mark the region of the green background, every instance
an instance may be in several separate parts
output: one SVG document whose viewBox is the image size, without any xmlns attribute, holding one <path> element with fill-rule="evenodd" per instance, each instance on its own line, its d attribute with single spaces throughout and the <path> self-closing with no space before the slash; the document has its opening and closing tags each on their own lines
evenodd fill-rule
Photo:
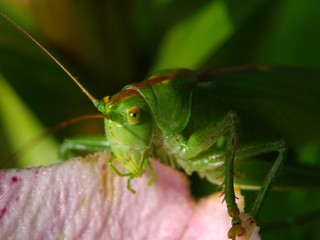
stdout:
<svg viewBox="0 0 320 240">
<path fill-rule="evenodd" d="M 320 2 L 315 0 L 301 1 L 297 0 L 207 1 L 170 0 L 138 1 L 40 0 L 21 1 L 17 0 L 1 0 L 0 10 L 9 16 L 30 33 L 52 52 L 87 88 L 95 97 L 99 98 L 116 93 L 126 84 L 142 80 L 152 72 L 160 69 L 183 67 L 194 69 L 240 65 L 258 65 L 262 64 L 288 66 L 311 67 L 316 68 L 320 67 Z M 1 17 L 0 22 L 0 89 L 0 160 L 5 160 L 9 154 L 15 151 L 46 129 L 63 120 L 82 115 L 96 113 L 91 103 L 57 65 L 19 31 Z M 90 120 L 65 129 L 35 145 L 34 149 L 20 152 L 24 157 L 5 162 L 4 165 L 21 167 L 42 165 L 51 163 L 56 159 L 57 143 L 67 136 L 104 134 L 102 120 Z M 312 211 L 320 200 L 318 192 L 312 193 L 294 191 L 274 194 L 267 203 L 262 218 L 273 221 L 298 212 Z M 293 227 L 264 233 L 264 239 L 308 239 L 320 239 L 319 220 L 301 227 Z"/>
</svg>

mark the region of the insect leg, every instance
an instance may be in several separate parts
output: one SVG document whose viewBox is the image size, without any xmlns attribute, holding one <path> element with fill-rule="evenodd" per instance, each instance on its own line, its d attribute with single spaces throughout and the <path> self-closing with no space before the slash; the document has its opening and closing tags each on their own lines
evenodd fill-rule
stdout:
<svg viewBox="0 0 320 240">
<path fill-rule="evenodd" d="M 271 152 L 278 152 L 278 156 L 263 180 L 263 184 L 255 201 L 254 205 L 250 211 L 250 215 L 256 219 L 257 219 L 258 215 L 271 188 L 274 181 L 280 172 L 286 158 L 287 148 L 283 140 L 278 140 L 280 141 L 269 142 L 242 147 L 238 148 L 236 153 L 235 160 L 239 166 L 246 160 L 254 157 L 260 155 Z"/>
<path fill-rule="evenodd" d="M 152 185 L 153 182 L 155 178 L 155 174 L 152 164 L 151 165 L 149 161 L 146 161 L 147 166 L 149 166 L 150 172 L 150 180 L 148 182 L 149 187 L 151 185 Z"/>
<path fill-rule="evenodd" d="M 155 176 L 154 171 L 152 167 L 152 163 L 151 165 L 150 162 L 148 158 L 144 160 L 143 161 L 140 168 L 134 173 L 121 173 L 117 167 L 113 165 L 113 161 L 115 160 L 115 156 L 113 155 L 111 155 L 108 165 L 115 171 L 118 176 L 123 177 L 128 176 L 127 185 L 127 189 L 133 193 L 137 193 L 136 192 L 131 186 L 131 183 L 134 178 L 141 176 L 145 171 L 148 166 L 150 169 L 150 174 L 151 176 L 149 182 L 148 180 L 148 185 L 150 185 L 153 183 Z"/>
<path fill-rule="evenodd" d="M 69 139 L 64 140 L 64 141 L 59 149 L 59 158 L 63 160 L 67 159 L 69 154 L 73 151 L 103 151 L 110 150 L 110 145 L 106 140 L 106 138 L 102 136 L 100 137 L 95 136 L 91 136 L 89 137 L 81 137 Z"/>
<path fill-rule="evenodd" d="M 115 172 L 117 175 L 121 177 L 129 176 L 133 175 L 130 173 L 121 173 L 116 166 L 113 165 L 113 161 L 115 160 L 115 156 L 113 155 L 111 155 L 110 160 L 109 158 L 108 164 Z"/>
<path fill-rule="evenodd" d="M 228 237 L 234 239 L 238 236 L 244 235 L 244 230 L 241 224 L 241 220 L 239 216 L 240 212 L 235 200 L 236 198 L 234 191 L 234 160 L 238 141 L 235 120 L 235 116 L 231 115 L 231 123 L 230 128 L 228 132 L 228 138 L 225 153 L 226 154 L 225 161 L 225 176 L 223 184 L 224 186 L 224 199 L 226 202 L 229 216 L 232 218 L 232 226 L 228 232 Z"/>
<path fill-rule="evenodd" d="M 267 195 L 270 191 L 273 183 L 275 179 L 278 175 L 284 164 L 284 161 L 286 157 L 287 153 L 287 148 L 283 140 L 280 142 L 276 143 L 275 147 L 279 153 L 273 165 L 269 171 L 267 175 L 263 185 L 260 191 L 250 212 L 250 215 L 256 219 L 257 219 L 258 215 L 260 212 L 260 210 L 264 203 L 266 199 Z"/>
<path fill-rule="evenodd" d="M 253 157 L 267 153 L 274 152 L 280 152 L 282 148 L 282 144 L 283 146 L 285 144 L 283 140 L 280 140 L 276 141 L 271 141 L 259 143 L 257 144 L 245 145 L 238 148 L 236 154 L 235 159 L 236 161 L 239 160 L 251 158 Z"/>
<path fill-rule="evenodd" d="M 235 239 L 236 237 L 244 234 L 244 230 L 241 225 L 241 220 L 239 216 L 239 209 L 236 203 L 236 197 L 234 191 L 234 159 L 237 148 L 238 141 L 236 128 L 237 116 L 235 113 L 231 112 L 219 122 L 214 121 L 206 127 L 192 134 L 181 149 L 181 158 L 185 160 L 189 160 L 190 158 L 194 158 L 198 156 L 202 153 L 213 147 L 221 137 L 225 137 L 226 141 L 225 150 L 224 149 L 225 157 L 225 163 L 224 179 L 223 183 L 224 187 L 224 199 L 226 202 L 229 214 L 232 219 L 232 226 L 228 233 L 229 238 Z"/>
<path fill-rule="evenodd" d="M 180 154 L 180 158 L 185 159 L 185 160 L 197 157 L 204 152 L 212 147 L 219 140 L 224 136 L 230 136 L 230 134 L 226 134 L 231 131 L 232 128 L 235 128 L 236 123 L 237 119 L 237 115 L 231 111 L 228 115 L 218 122 L 214 121 L 206 127 L 199 130 L 192 134 L 187 140 L 181 147 Z M 232 131 L 235 134 L 236 131 Z"/>
<path fill-rule="evenodd" d="M 258 169 L 261 165 L 261 160 L 254 159 L 255 157 L 261 155 L 272 152 L 279 152 L 279 146 L 284 143 L 281 139 L 280 141 L 266 142 L 255 144 L 240 146 L 238 146 L 234 157 L 235 163 L 235 184 L 241 185 L 243 187 L 245 184 L 247 189 L 255 189 L 260 188 L 262 182 L 265 178 L 261 179 L 260 175 L 261 176 L 266 176 L 268 171 L 266 168 L 270 169 L 272 165 L 268 160 L 263 162 L 268 164 L 263 164 L 263 170 Z M 220 148 L 214 149 L 214 151 L 204 155 L 196 157 L 187 161 L 180 161 L 179 163 L 189 175 L 193 172 L 198 172 L 200 176 L 204 176 L 213 183 L 218 184 L 222 184 L 222 180 L 221 176 L 224 172 L 225 154 L 224 150 Z M 242 177 L 243 169 L 248 169 L 248 163 L 255 172 L 259 171 L 259 177 L 254 176 L 250 176 L 250 181 L 248 181 L 248 176 L 246 173 Z"/>
<path fill-rule="evenodd" d="M 111 155 L 111 156 L 108 163 L 109 165 L 114 171 L 118 176 L 123 177 L 128 176 L 127 185 L 127 189 L 133 193 L 137 193 L 136 192 L 135 190 L 131 188 L 131 182 L 136 176 L 136 174 L 128 173 L 121 173 L 116 166 L 113 165 L 113 161 L 115 160 L 115 156 L 113 155 Z"/>
</svg>

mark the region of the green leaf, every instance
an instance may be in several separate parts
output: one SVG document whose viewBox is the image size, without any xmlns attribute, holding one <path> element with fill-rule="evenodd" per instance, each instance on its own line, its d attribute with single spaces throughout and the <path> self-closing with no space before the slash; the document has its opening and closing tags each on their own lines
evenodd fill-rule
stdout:
<svg viewBox="0 0 320 240">
<path fill-rule="evenodd" d="M 0 112 L 1 126 L 6 138 L 7 138 L 12 150 L 14 151 L 26 145 L 32 138 L 40 135 L 44 130 L 44 128 L 39 121 L 27 107 L 6 81 L 2 75 L 0 75 Z M 20 153 L 24 156 L 19 156 L 15 165 L 20 167 L 24 167 L 44 165 L 49 165 L 57 158 L 56 155 L 57 145 L 52 138 L 42 140 L 39 144 L 35 143 L 37 146 L 31 146 L 33 147 L 37 147 L 37 152 L 32 152 L 32 149 L 25 149 Z M 5 163 L 12 166 L 13 163 Z M 41 157 L 46 155 L 46 158 Z"/>
<path fill-rule="evenodd" d="M 199 67 L 208 56 L 212 52 L 220 46 L 232 33 L 234 29 L 231 21 L 228 15 L 226 4 L 222 1 L 215 1 L 209 4 L 192 16 L 179 23 L 169 30 L 160 46 L 157 59 L 152 69 L 155 70 L 180 67 L 195 68 Z"/>
</svg>

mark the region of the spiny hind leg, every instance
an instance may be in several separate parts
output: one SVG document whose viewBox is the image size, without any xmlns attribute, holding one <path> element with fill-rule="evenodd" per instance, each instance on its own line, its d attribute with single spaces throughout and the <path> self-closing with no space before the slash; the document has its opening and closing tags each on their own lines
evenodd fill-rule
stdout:
<svg viewBox="0 0 320 240">
<path fill-rule="evenodd" d="M 236 151 L 237 150 L 238 138 L 236 128 L 235 119 L 233 119 L 233 123 L 230 127 L 229 131 L 228 131 L 226 147 L 225 154 L 225 168 L 223 186 L 224 184 L 224 199 L 226 202 L 229 216 L 232 218 L 232 226 L 228 232 L 228 237 L 234 239 L 238 236 L 242 236 L 244 233 L 244 229 L 241 225 L 241 220 L 239 215 L 240 213 L 239 209 L 236 203 L 236 199 L 234 187 L 234 163 Z"/>
<path fill-rule="evenodd" d="M 284 164 L 284 160 L 286 159 L 287 152 L 287 148 L 285 142 L 281 141 L 274 144 L 274 150 L 279 152 L 279 153 L 275 161 L 269 171 L 261 188 L 252 208 L 250 211 L 250 215 L 256 219 L 257 219 L 259 213 L 270 191 L 275 180 L 279 174 Z"/>
<path fill-rule="evenodd" d="M 213 173 L 218 172 L 218 176 L 221 176 L 222 168 L 224 164 L 224 174 L 225 179 L 223 184 L 225 185 L 225 198 L 230 216 L 231 216 L 233 225 L 228 234 L 230 238 L 234 238 L 238 235 L 242 235 L 243 231 L 241 226 L 241 222 L 238 216 L 239 211 L 234 202 L 235 197 L 233 187 L 232 189 L 233 183 L 232 181 L 234 176 L 233 170 L 234 168 L 233 163 L 233 159 L 239 163 L 256 156 L 262 155 L 266 153 L 275 152 L 279 153 L 273 165 L 270 169 L 263 182 L 262 187 L 260 192 L 250 213 L 250 215 L 256 219 L 271 188 L 275 178 L 278 176 L 284 161 L 286 154 L 286 147 L 283 140 L 263 143 L 245 146 L 236 149 L 235 155 L 232 159 L 232 154 L 234 153 L 236 146 L 231 142 L 236 140 L 236 135 L 235 128 L 231 128 L 230 132 L 229 143 L 227 143 L 227 148 L 229 151 L 229 155 L 227 151 L 225 153 L 219 150 L 219 152 L 215 152 L 213 157 L 208 156 L 200 158 L 195 157 L 194 159 L 188 161 L 184 161 L 183 166 L 189 173 L 193 171 L 203 172 L 205 174 L 209 172 Z"/>
<path fill-rule="evenodd" d="M 250 211 L 250 215 L 255 219 L 257 219 L 259 213 L 270 191 L 275 180 L 278 176 L 284 164 L 284 160 L 286 159 L 287 149 L 285 142 L 282 140 L 277 141 L 269 142 L 246 146 L 238 149 L 236 154 L 235 161 L 237 161 L 239 166 L 243 162 L 245 166 L 245 160 L 261 155 L 268 153 L 275 152 L 279 152 L 274 162 L 270 167 L 269 171 L 266 171 L 266 175 L 261 184 L 261 188 L 252 208 Z M 251 169 L 254 171 L 259 171 L 259 169 Z"/>
<path fill-rule="evenodd" d="M 249 213 L 255 219 L 257 219 L 259 213 L 266 199 L 268 194 L 269 194 L 275 179 L 279 174 L 281 170 L 285 160 L 287 151 L 284 141 L 281 140 L 276 142 L 269 142 L 251 146 L 240 149 L 237 153 L 236 160 L 246 159 L 252 157 L 266 153 L 273 152 L 278 152 L 278 156 L 270 169 L 267 174 L 252 208 Z M 234 222 L 232 228 L 229 230 L 228 235 L 229 238 L 235 239 L 235 236 L 240 234 L 243 229 L 239 229 L 239 225 Z M 226 173 L 231 171 L 226 170 Z"/>
<path fill-rule="evenodd" d="M 224 145 L 225 166 L 223 187 L 224 185 L 224 199 L 226 203 L 229 215 L 232 219 L 232 226 L 228 234 L 229 237 L 235 239 L 236 237 L 244 234 L 244 230 L 241 225 L 241 220 L 239 216 L 239 209 L 236 203 L 236 197 L 234 191 L 234 161 L 238 140 L 236 127 L 236 123 L 238 119 L 236 114 L 231 111 L 228 115 L 218 122 L 214 121 L 204 128 L 199 130 L 191 135 L 182 145 L 180 156 L 185 161 L 196 158 L 205 152 L 209 150 L 223 138 L 227 141 Z"/>
<path fill-rule="evenodd" d="M 217 171 L 224 167 L 225 153 L 222 148 L 214 152 L 204 156 L 195 158 L 190 160 L 184 161 L 180 163 L 188 174 L 190 174 L 193 172 L 210 172 L 215 171 L 220 172 L 222 171 Z M 234 158 L 236 162 L 240 163 L 244 160 L 252 158 L 266 153 L 275 152 L 279 152 L 281 149 L 281 147 L 284 143 L 283 139 L 278 141 L 274 141 L 238 147 L 235 154 L 235 158 Z"/>
</svg>

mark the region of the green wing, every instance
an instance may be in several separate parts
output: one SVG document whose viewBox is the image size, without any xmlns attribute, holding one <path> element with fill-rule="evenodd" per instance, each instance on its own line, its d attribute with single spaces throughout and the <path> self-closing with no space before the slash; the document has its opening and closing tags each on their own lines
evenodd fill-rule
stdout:
<svg viewBox="0 0 320 240">
<path fill-rule="evenodd" d="M 320 71 L 316 70 L 307 70 L 267 68 L 262 67 L 258 68 L 247 68 L 231 69 L 223 71 L 209 71 L 198 74 L 201 81 L 197 88 L 194 101 L 203 103 L 203 101 L 212 102 L 208 106 L 208 111 L 212 108 L 222 108 L 229 111 L 232 110 L 239 114 L 241 126 L 241 137 L 246 137 L 250 138 L 262 136 L 279 137 L 284 137 L 292 146 L 299 146 L 316 140 L 320 141 Z M 208 96 L 208 100 L 204 100 L 204 96 Z"/>
</svg>

